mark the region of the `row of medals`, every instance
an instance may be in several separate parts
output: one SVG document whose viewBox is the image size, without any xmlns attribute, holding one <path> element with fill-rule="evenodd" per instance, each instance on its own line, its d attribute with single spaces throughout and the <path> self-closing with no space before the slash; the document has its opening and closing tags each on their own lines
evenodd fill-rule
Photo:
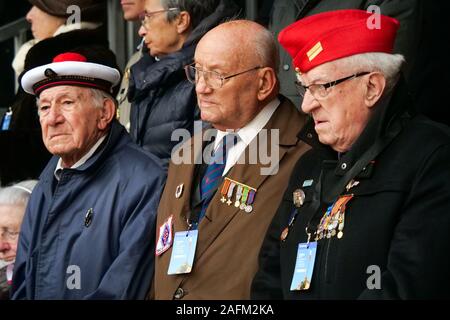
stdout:
<svg viewBox="0 0 450 320">
<path fill-rule="evenodd" d="M 345 220 L 345 205 L 341 205 L 339 209 L 335 212 L 332 211 L 333 205 L 327 209 L 327 210 L 321 220 L 315 233 L 315 241 L 317 241 L 325 238 L 329 239 L 337 235 L 337 238 L 340 239 L 343 237 L 343 232 Z M 293 192 L 293 202 L 296 207 L 299 208 L 303 205 L 305 198 L 305 194 L 302 189 L 298 189 Z M 282 239 L 286 238 L 288 230 L 285 230 L 282 235 Z"/>
<path fill-rule="evenodd" d="M 340 209 L 333 213 L 332 210 L 332 205 L 327 211 L 322 218 L 320 222 L 317 230 L 315 233 L 315 241 L 317 241 L 325 238 L 329 239 L 337 235 L 337 238 L 340 239 L 343 237 L 343 233 L 345 218 L 345 211 Z"/>
<path fill-rule="evenodd" d="M 234 203 L 235 207 L 245 211 L 246 213 L 250 213 L 253 211 L 253 207 L 250 203 L 246 203 L 250 198 L 248 196 L 251 192 L 256 193 L 256 190 L 252 188 L 247 186 L 231 180 L 225 177 L 224 183 L 221 190 L 222 197 L 220 201 L 230 206 L 233 203 L 232 199 L 234 191 L 232 188 L 230 196 L 229 191 L 231 186 L 233 188 L 238 187 L 235 189 L 242 188 L 242 193 L 240 194 L 236 191 L 236 200 Z M 242 202 L 240 200 L 243 194 L 247 193 L 247 200 Z"/>
</svg>

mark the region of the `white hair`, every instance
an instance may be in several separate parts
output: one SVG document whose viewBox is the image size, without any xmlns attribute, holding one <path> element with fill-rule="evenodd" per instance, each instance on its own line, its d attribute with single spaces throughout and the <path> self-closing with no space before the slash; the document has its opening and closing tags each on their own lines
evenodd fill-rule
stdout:
<svg viewBox="0 0 450 320">
<path fill-rule="evenodd" d="M 358 54 L 336 60 L 338 63 L 342 64 L 346 67 L 352 69 L 354 73 L 369 71 L 371 72 L 376 71 L 382 73 L 386 80 L 386 86 L 385 93 L 389 92 L 396 84 L 399 78 L 402 66 L 405 61 L 404 56 L 400 54 L 390 54 L 378 52 L 368 53 Z"/>
<path fill-rule="evenodd" d="M 93 100 L 94 107 L 99 108 L 103 108 L 103 103 L 104 99 L 108 99 L 114 102 L 115 107 L 117 108 L 118 106 L 117 100 L 114 98 L 109 94 L 106 92 L 102 90 L 91 88 L 88 89 L 91 91 L 91 95 Z"/>
<path fill-rule="evenodd" d="M 7 187 L 0 188 L 0 205 L 15 205 L 26 206 L 31 195 L 33 189 L 38 182 L 37 180 L 25 180 Z"/>
</svg>

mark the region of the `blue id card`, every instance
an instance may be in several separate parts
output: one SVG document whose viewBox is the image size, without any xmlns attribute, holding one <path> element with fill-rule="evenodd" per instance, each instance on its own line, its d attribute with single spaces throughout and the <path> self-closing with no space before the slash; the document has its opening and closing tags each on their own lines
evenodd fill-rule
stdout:
<svg viewBox="0 0 450 320">
<path fill-rule="evenodd" d="M 310 288 L 314 265 L 317 248 L 317 242 L 310 242 L 309 245 L 305 243 L 299 243 L 298 249 L 295 268 L 293 277 L 290 289 L 291 291 L 306 290 Z"/>
<path fill-rule="evenodd" d="M 175 234 L 170 262 L 168 271 L 168 275 L 183 274 L 190 273 L 192 269 L 195 253 L 198 236 L 198 230 L 189 230 L 191 231 L 176 232 Z"/>
</svg>

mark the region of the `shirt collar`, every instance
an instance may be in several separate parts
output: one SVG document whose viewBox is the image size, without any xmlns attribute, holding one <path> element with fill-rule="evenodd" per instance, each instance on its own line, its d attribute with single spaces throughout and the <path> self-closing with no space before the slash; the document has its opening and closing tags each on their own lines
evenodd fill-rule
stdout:
<svg viewBox="0 0 450 320">
<path fill-rule="evenodd" d="M 107 135 L 105 135 L 100 138 L 88 152 L 73 165 L 69 168 L 73 169 L 77 168 L 83 165 L 95 152 L 101 144 L 105 139 Z M 63 159 L 59 158 L 54 173 L 55 178 L 59 181 L 61 174 L 62 170 L 64 169 L 62 166 L 62 160 Z"/>
<path fill-rule="evenodd" d="M 252 141 L 265 126 L 272 116 L 280 104 L 280 99 L 276 98 L 270 102 L 257 114 L 255 118 L 250 121 L 247 125 L 240 129 L 236 133 L 241 141 L 242 140 L 247 146 Z M 222 138 L 231 132 L 217 130 L 217 135 L 215 141 L 215 150 Z"/>
</svg>

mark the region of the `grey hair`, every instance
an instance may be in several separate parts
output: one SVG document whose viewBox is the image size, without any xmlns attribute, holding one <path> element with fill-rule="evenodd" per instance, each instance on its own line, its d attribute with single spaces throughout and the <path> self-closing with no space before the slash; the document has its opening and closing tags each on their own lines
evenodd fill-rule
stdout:
<svg viewBox="0 0 450 320">
<path fill-rule="evenodd" d="M 352 72 L 376 71 L 382 73 L 386 79 L 386 87 L 385 91 L 386 93 L 393 89 L 400 76 L 401 68 L 405 60 L 403 55 L 399 54 L 390 54 L 378 52 L 372 52 L 370 53 L 357 54 L 337 60 L 335 60 L 354 70 Z"/>
<path fill-rule="evenodd" d="M 7 187 L 0 188 L 0 205 L 17 205 L 26 206 L 31 195 L 32 191 L 38 182 L 37 180 L 25 180 Z"/>
<path fill-rule="evenodd" d="M 280 61 L 279 53 L 277 44 L 274 35 L 267 29 L 265 29 L 255 34 L 252 40 L 255 44 L 255 50 L 256 54 L 260 60 L 263 67 L 270 67 L 277 71 L 279 67 Z"/>
<path fill-rule="evenodd" d="M 114 104 L 117 110 L 118 104 L 118 103 L 116 99 L 113 96 L 102 90 L 91 88 L 88 89 L 91 91 L 91 95 L 93 100 L 92 102 L 93 102 L 95 108 L 102 108 L 104 99 L 108 99 L 114 102 Z"/>
<path fill-rule="evenodd" d="M 192 29 L 198 26 L 202 20 L 214 12 L 220 3 L 220 0 L 159 0 L 164 9 L 174 8 L 178 8 L 180 11 L 168 12 L 167 15 L 167 20 L 170 22 L 174 20 L 178 16 L 181 11 L 185 11 L 189 13 L 191 20 Z"/>
</svg>

